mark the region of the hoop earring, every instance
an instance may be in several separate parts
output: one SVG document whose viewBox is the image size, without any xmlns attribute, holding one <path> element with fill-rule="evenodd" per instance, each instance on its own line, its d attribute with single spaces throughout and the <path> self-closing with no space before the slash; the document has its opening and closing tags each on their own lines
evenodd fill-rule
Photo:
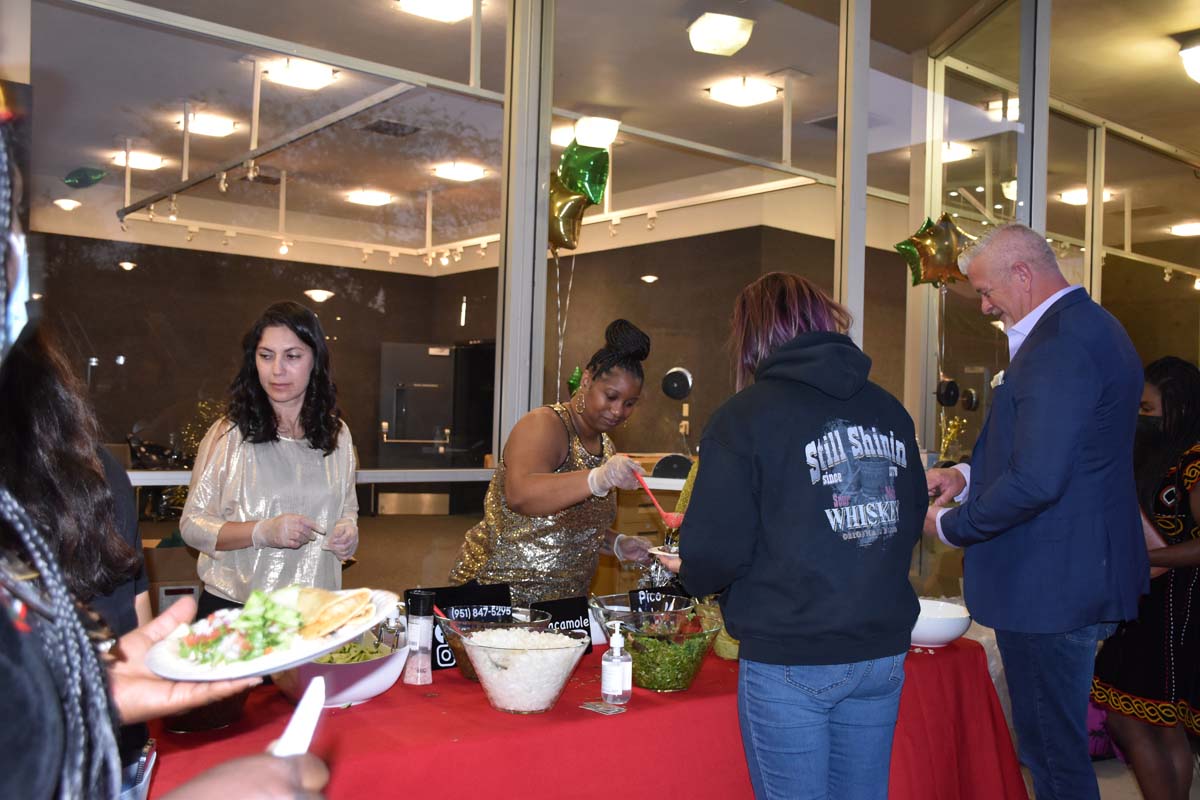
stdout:
<svg viewBox="0 0 1200 800">
<path fill-rule="evenodd" d="M 585 413 L 586 409 L 586 403 L 584 393 L 581 391 L 576 393 L 574 406 L 574 410 L 581 415 Z"/>
</svg>

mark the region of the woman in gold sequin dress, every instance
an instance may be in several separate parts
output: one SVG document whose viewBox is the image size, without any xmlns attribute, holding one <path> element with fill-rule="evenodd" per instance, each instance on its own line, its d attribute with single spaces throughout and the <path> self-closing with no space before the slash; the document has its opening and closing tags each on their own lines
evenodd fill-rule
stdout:
<svg viewBox="0 0 1200 800">
<path fill-rule="evenodd" d="M 623 560 L 648 561 L 646 540 L 620 535 L 610 529 L 616 515 L 615 488 L 636 489 L 640 467 L 626 456 L 617 454 L 608 433 L 631 417 L 643 387 L 642 361 L 650 354 L 650 340 L 639 328 L 620 318 L 607 327 L 604 346 L 589 361 L 578 390 L 568 404 L 555 404 L 533 410 L 518 421 L 507 441 L 486 495 L 484 519 L 468 532 L 449 579 L 454 585 L 471 581 L 510 584 L 514 602 L 521 604 L 586 594 L 602 548 Z"/>
</svg>

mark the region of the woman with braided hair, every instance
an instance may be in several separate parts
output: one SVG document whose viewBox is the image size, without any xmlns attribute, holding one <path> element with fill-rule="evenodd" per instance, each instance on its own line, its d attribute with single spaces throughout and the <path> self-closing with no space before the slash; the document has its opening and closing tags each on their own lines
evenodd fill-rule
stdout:
<svg viewBox="0 0 1200 800">
<path fill-rule="evenodd" d="M 140 722 L 213 702 L 255 685 L 260 679 L 182 684 L 153 676 L 144 663 L 147 650 L 195 615 L 195 604 L 190 599 L 180 600 L 158 618 L 114 641 L 95 615 L 80 606 L 59 563 L 59 554 L 8 489 L 0 484 L 0 686 L 0 798 L 114 798 L 122 796 L 122 774 L 115 733 L 116 724 Z M 319 792 L 329 776 L 323 764 L 312 755 L 283 760 L 264 755 L 241 759 L 211 770 L 178 790 L 175 798 L 223 798 L 245 795 L 250 786 L 258 797 L 292 797 Z M 0 362 L 22 331 L 28 292 L 24 239 L 16 210 L 20 194 L 20 174 L 13 162 L 7 124 L 0 124 Z"/>
<path fill-rule="evenodd" d="M 641 362 L 650 354 L 650 338 L 630 322 L 619 318 L 607 326 L 604 345 L 589 360 L 578 390 L 567 404 L 558 403 L 532 410 L 514 425 L 487 491 L 484 519 L 467 533 L 457 562 L 450 572 L 450 582 L 508 583 L 515 603 L 520 604 L 587 594 L 602 546 L 622 560 L 649 561 L 648 544 L 643 539 L 621 535 L 610 529 L 617 513 L 612 488 L 637 489 L 636 476 L 644 471 L 629 457 L 617 454 L 608 433 L 630 418 L 639 399 L 644 378 Z"/>
</svg>

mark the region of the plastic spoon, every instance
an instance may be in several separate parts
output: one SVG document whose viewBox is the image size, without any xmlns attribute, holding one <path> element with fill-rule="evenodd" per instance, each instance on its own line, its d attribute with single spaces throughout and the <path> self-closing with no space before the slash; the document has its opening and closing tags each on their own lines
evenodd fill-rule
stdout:
<svg viewBox="0 0 1200 800">
<path fill-rule="evenodd" d="M 668 528 L 673 529 L 677 529 L 681 527 L 684 518 L 684 514 L 675 512 L 665 512 L 652 492 L 641 474 L 635 473 L 636 478 L 648 495 Z"/>
</svg>

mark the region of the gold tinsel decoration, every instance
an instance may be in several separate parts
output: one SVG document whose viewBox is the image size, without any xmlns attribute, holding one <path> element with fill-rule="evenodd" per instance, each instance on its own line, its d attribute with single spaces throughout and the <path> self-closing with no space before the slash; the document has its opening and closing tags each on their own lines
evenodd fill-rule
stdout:
<svg viewBox="0 0 1200 800">
<path fill-rule="evenodd" d="M 940 460 L 948 460 L 952 451 L 965 429 L 968 421 L 960 416 L 942 418 L 940 437 L 941 447 L 939 455 Z"/>
</svg>

